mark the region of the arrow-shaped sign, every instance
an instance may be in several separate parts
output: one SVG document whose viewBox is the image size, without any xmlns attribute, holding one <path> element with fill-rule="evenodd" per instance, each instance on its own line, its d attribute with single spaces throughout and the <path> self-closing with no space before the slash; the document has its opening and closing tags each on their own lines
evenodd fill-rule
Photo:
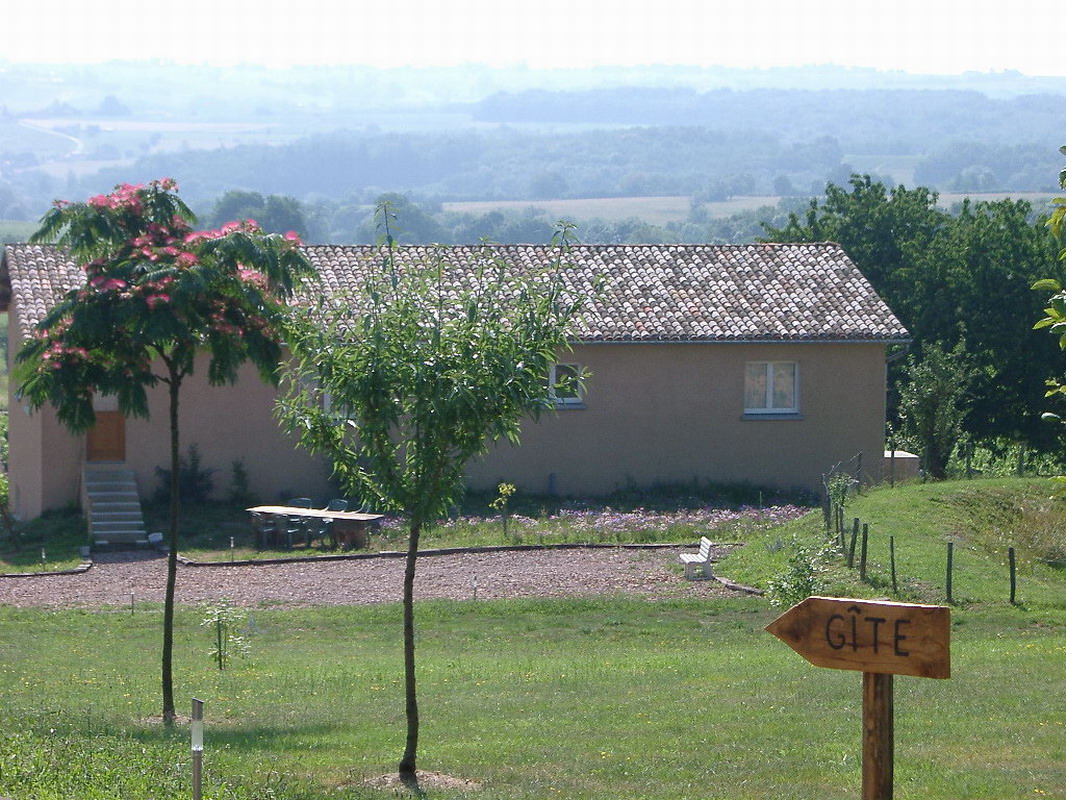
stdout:
<svg viewBox="0 0 1066 800">
<path fill-rule="evenodd" d="M 876 673 L 936 678 L 950 678 L 950 611 L 947 607 L 821 597 L 810 597 L 791 608 L 765 628 L 816 666 Z"/>
</svg>

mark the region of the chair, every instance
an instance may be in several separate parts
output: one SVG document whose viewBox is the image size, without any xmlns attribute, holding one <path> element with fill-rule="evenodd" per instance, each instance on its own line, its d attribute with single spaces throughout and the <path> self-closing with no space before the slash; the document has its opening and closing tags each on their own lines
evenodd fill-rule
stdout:
<svg viewBox="0 0 1066 800">
<path fill-rule="evenodd" d="M 331 547 L 336 548 L 337 544 L 333 532 L 333 521 L 330 517 L 315 521 L 320 522 L 317 532 L 319 538 L 329 537 Z M 328 502 L 323 511 L 343 512 L 348 510 L 348 504 L 347 500 L 341 499 L 333 499 Z M 310 544 L 310 535 L 309 538 L 308 544 Z"/>
<path fill-rule="evenodd" d="M 256 512 L 252 512 L 252 523 L 253 531 L 257 548 L 262 549 L 269 545 L 274 544 L 278 533 L 278 527 L 276 519 L 273 515 Z"/>
<path fill-rule="evenodd" d="M 306 528 L 307 522 L 314 522 L 311 519 L 300 516 L 290 516 L 286 518 L 286 539 L 288 547 L 292 549 L 294 538 L 297 534 L 304 533 L 307 538 Z M 311 509 L 312 505 L 311 499 L 307 497 L 299 497 L 287 501 L 286 506 Z"/>
</svg>

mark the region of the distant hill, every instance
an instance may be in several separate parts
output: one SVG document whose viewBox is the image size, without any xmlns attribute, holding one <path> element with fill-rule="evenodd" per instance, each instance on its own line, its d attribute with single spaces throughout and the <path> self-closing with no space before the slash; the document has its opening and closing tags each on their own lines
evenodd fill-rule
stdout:
<svg viewBox="0 0 1066 800">
<path fill-rule="evenodd" d="M 1055 187 L 1066 130 L 1061 110 L 1066 81 L 1011 72 L 936 76 L 826 66 L 760 70 L 652 66 L 574 70 L 491 69 L 476 65 L 436 69 L 198 67 L 159 63 L 114 62 L 89 66 L 0 64 L 0 218 L 36 220 L 56 197 L 78 199 L 120 183 L 173 175 L 193 208 L 208 210 L 216 198 L 232 189 L 287 195 L 315 205 L 365 204 L 382 192 L 397 191 L 429 202 L 546 202 L 601 197 L 687 197 L 697 203 L 724 202 L 739 196 L 809 196 L 821 192 L 827 180 L 841 183 L 854 171 L 949 192 L 1052 191 Z"/>
</svg>

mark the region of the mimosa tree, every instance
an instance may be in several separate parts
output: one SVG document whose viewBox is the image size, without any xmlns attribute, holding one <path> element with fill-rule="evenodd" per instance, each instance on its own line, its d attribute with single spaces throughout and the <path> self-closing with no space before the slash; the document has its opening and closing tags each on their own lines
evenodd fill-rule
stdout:
<svg viewBox="0 0 1066 800">
<path fill-rule="evenodd" d="M 193 231 L 194 215 L 178 197 L 175 181 L 166 178 L 143 186 L 123 184 L 110 193 L 77 203 L 56 202 L 30 241 L 64 246 L 85 271 L 85 284 L 69 292 L 42 321 L 18 353 L 15 377 L 21 395 L 32 408 L 54 405 L 59 421 L 73 432 L 84 432 L 94 425 L 93 397 L 113 394 L 124 415 L 149 416 L 147 389 L 161 383 L 168 386 L 171 470 L 168 561 L 162 653 L 163 720 L 170 725 L 176 717 L 172 677 L 173 629 L 179 522 L 179 405 L 181 385 L 194 371 L 199 354 L 207 357 L 207 379 L 214 385 L 235 382 L 240 365 L 252 362 L 264 380 L 275 381 L 281 353 L 277 321 L 298 280 L 311 271 L 296 234 L 264 235 L 254 221 L 232 222 L 210 231 Z"/>
</svg>

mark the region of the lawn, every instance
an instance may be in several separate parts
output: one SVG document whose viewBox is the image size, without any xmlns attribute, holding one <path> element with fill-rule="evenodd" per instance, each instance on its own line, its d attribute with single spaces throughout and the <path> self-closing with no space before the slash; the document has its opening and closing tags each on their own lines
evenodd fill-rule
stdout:
<svg viewBox="0 0 1066 800">
<path fill-rule="evenodd" d="M 859 796 L 862 679 L 858 673 L 814 668 L 762 629 L 778 612 L 763 598 L 654 601 L 607 596 L 603 598 L 419 603 L 418 609 L 420 694 L 423 727 L 420 768 L 480 782 L 480 790 L 433 789 L 432 798 L 837 798 Z M 966 558 L 953 612 L 951 680 L 899 678 L 896 682 L 896 798 L 948 800 L 1066 796 L 1066 574 L 1037 556 L 1046 546 L 1026 543 L 1020 604 L 1011 606 L 1000 589 L 998 549 L 1024 520 L 1014 509 L 1046 497 L 1046 481 L 997 481 L 906 487 L 854 499 L 848 511 L 869 521 L 872 530 L 897 536 L 905 595 L 936 598 L 940 547 L 950 535 Z M 175 671 L 178 697 L 206 701 L 205 798 L 313 800 L 396 796 L 366 782 L 394 770 L 404 742 L 398 605 L 359 608 L 253 609 L 244 627 L 251 654 L 220 673 L 209 659 L 213 639 L 198 608 L 179 609 Z M 97 611 L 0 610 L 0 796 L 41 798 L 188 797 L 188 729 L 164 730 L 150 719 L 158 713 L 159 607 Z M 795 543 L 821 539 L 815 516 L 779 527 L 752 529 L 752 543 L 718 568 L 726 574 L 764 585 L 787 565 Z M 886 596 L 883 576 L 864 584 L 837 559 L 827 562 L 823 579 L 855 596 Z"/>
</svg>

